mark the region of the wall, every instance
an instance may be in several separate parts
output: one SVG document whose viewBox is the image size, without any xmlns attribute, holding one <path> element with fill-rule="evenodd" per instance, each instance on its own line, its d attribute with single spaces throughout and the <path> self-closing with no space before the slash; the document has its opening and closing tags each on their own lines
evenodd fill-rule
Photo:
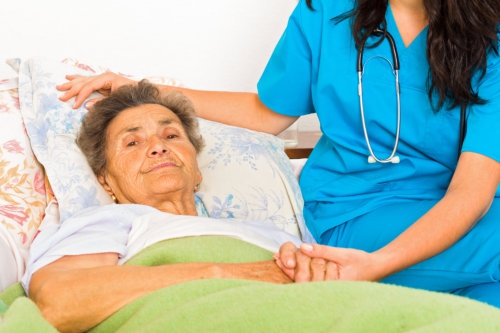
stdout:
<svg viewBox="0 0 500 333">
<path fill-rule="evenodd" d="M 121 0 L 11 0 L 3 4 L 0 13 L 0 28 L 2 32 L 2 44 L 0 58 L 19 57 L 43 56 L 57 59 L 74 58 L 95 64 L 107 66 L 118 72 L 139 75 L 158 75 L 174 77 L 190 87 L 204 89 L 242 91 L 255 91 L 256 84 L 269 57 L 287 22 L 288 17 L 298 0 L 143 0 L 139 1 Z"/>
</svg>

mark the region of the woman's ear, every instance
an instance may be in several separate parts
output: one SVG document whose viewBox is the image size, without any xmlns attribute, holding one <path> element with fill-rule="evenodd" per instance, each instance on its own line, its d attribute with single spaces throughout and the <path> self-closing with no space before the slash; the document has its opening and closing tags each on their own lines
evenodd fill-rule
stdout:
<svg viewBox="0 0 500 333">
<path fill-rule="evenodd" d="M 201 171 L 198 170 L 198 181 L 197 183 L 198 185 L 202 183 L 203 177 Z"/>
<path fill-rule="evenodd" d="M 102 176 L 98 176 L 97 178 L 99 182 L 111 198 L 115 203 L 119 203 L 113 191 L 106 181 L 105 176 L 101 175 Z"/>
<path fill-rule="evenodd" d="M 101 175 L 97 177 L 98 181 L 105 190 L 110 196 L 114 196 L 114 194 L 111 188 L 106 181 L 106 180 L 104 175 Z"/>
<path fill-rule="evenodd" d="M 195 177 L 196 178 L 194 188 L 194 192 L 198 192 L 200 189 L 200 185 L 202 181 L 202 175 L 200 171 L 199 172 L 199 168 Z"/>
</svg>

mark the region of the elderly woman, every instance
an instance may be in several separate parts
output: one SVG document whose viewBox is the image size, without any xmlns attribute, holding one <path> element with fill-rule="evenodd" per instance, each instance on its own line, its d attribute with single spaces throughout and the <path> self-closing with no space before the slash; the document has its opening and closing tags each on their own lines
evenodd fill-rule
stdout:
<svg viewBox="0 0 500 333">
<path fill-rule="evenodd" d="M 90 209 L 74 216 L 58 226 L 42 231 L 33 244 L 31 256 L 23 282 L 25 289 L 40 308 L 45 318 L 60 331 L 84 331 L 94 326 L 133 300 L 152 291 L 175 284 L 197 279 L 218 278 L 250 279 L 278 283 L 286 283 L 291 281 L 276 265 L 272 260 L 259 262 L 233 264 L 209 263 L 187 263 L 148 267 L 120 265 L 124 256 L 128 255 L 129 237 L 135 217 L 154 211 L 161 211 L 165 218 L 181 215 L 185 217 L 203 215 L 203 210 L 195 196 L 202 178 L 196 158 L 203 145 L 194 111 L 188 100 L 181 95 L 170 95 L 160 98 L 157 88 L 144 81 L 135 86 L 124 86 L 96 105 L 85 118 L 77 141 L 100 182 L 118 205 L 114 204 Z M 276 230 L 276 235 L 284 238 L 277 243 L 293 237 Z M 241 229 L 241 225 L 224 221 L 228 225 Z M 102 297 L 102 290 L 107 290 L 106 296 Z"/>
</svg>

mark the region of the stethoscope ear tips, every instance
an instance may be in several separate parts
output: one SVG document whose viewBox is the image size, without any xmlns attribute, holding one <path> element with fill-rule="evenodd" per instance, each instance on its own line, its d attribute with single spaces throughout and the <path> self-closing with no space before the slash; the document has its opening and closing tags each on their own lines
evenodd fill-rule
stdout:
<svg viewBox="0 0 500 333">
<path fill-rule="evenodd" d="M 396 156 L 390 157 L 387 159 L 377 161 L 374 156 L 370 155 L 369 157 L 368 155 L 368 163 L 373 164 L 377 162 L 384 163 L 391 163 L 396 164 L 400 163 L 400 159 L 399 156 Z"/>
</svg>

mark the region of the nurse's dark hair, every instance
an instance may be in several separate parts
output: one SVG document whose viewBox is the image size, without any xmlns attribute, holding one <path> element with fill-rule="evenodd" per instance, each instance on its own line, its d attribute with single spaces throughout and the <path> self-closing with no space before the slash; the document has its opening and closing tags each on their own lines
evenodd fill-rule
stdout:
<svg viewBox="0 0 500 333">
<path fill-rule="evenodd" d="M 472 86 L 472 78 L 477 73 L 484 76 L 487 65 L 487 55 L 491 52 L 498 54 L 499 43 L 498 38 L 500 22 L 500 6 L 498 0 L 423 0 L 429 19 L 429 23 L 426 52 L 430 67 L 428 83 L 428 93 L 431 103 L 436 110 L 444 107 L 465 106 L 469 104 L 482 104 L 486 102 Z M 385 14 L 388 4 L 388 0 L 355 0 L 353 10 L 332 19 L 337 22 L 347 19 L 352 19 L 352 31 L 353 37 L 358 47 L 374 28 L 386 25 Z M 306 0 L 307 5 L 313 11 L 312 0 Z"/>
<path fill-rule="evenodd" d="M 162 95 L 156 87 L 144 79 L 136 84 L 122 86 L 105 98 L 95 103 L 91 110 L 87 113 L 82 122 L 76 142 L 83 153 L 96 176 L 102 176 L 107 167 L 106 153 L 107 141 L 107 130 L 112 121 L 122 112 L 127 109 L 141 106 L 147 104 L 154 104 L 163 106 L 175 114 L 179 119 L 190 141 L 198 154 L 204 146 L 204 141 L 199 132 L 198 119 L 191 101 L 185 96 L 178 92 L 173 92 L 168 94 Z"/>
</svg>

